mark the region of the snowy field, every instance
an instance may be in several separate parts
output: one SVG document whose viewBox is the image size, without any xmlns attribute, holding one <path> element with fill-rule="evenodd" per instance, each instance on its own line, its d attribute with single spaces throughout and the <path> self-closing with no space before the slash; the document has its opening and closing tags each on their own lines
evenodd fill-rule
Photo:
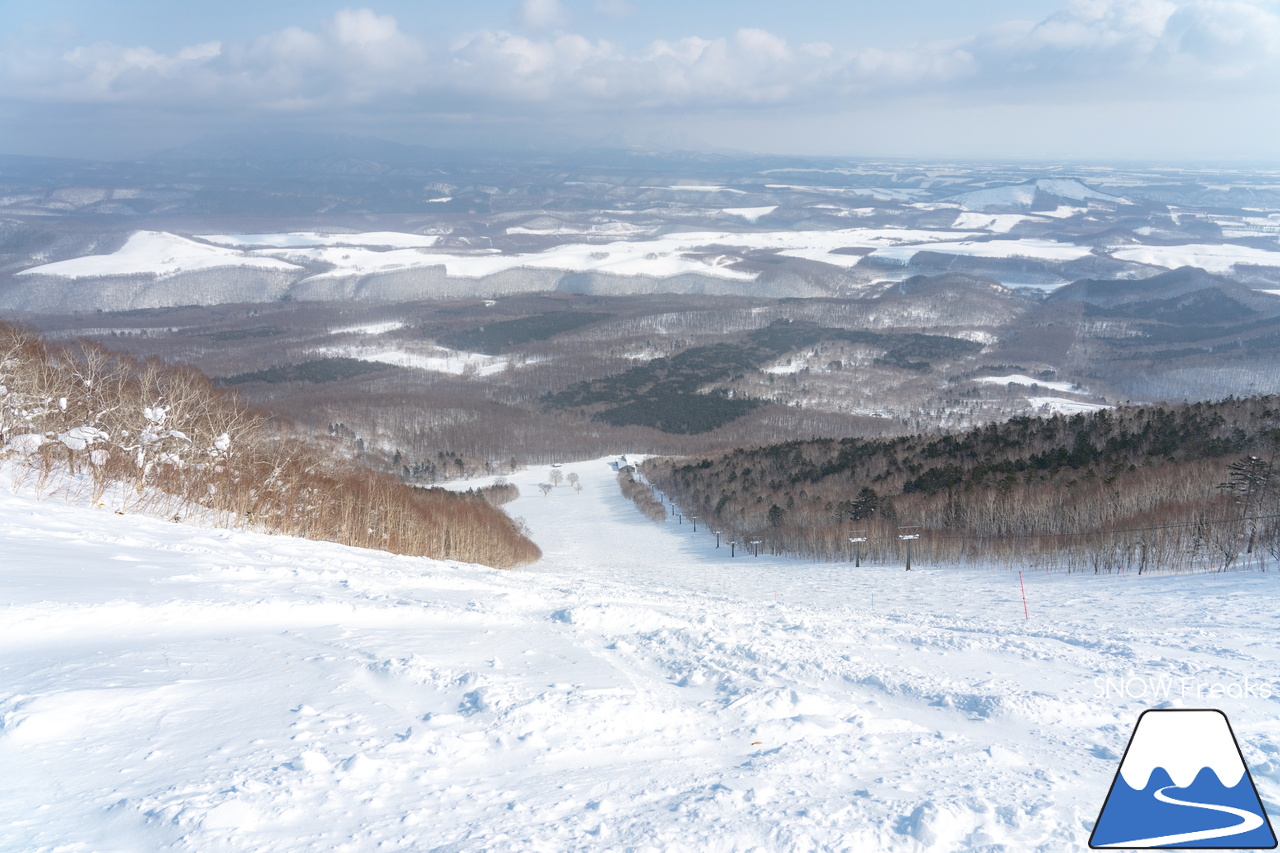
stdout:
<svg viewBox="0 0 1280 853">
<path fill-rule="evenodd" d="M 563 484 L 545 498 L 536 488 L 547 468 L 515 475 L 524 495 L 507 509 L 526 520 L 547 556 L 531 568 L 505 572 L 278 537 L 198 528 L 15 495 L 0 481 L 0 851 L 495 851 L 637 850 L 1082 851 L 1139 712 L 1153 706 L 1218 707 L 1228 714 L 1265 803 L 1280 808 L 1280 655 L 1275 642 L 1280 577 L 1276 573 L 1134 577 L 1028 574 L 1026 619 L 1016 572 L 813 564 L 719 550 L 703 525 L 649 522 L 621 497 L 606 461 L 564 465 L 583 479 L 581 495 Z"/>
<path fill-rule="evenodd" d="M 668 278 L 692 273 L 741 283 L 756 280 L 760 272 L 737 267 L 742 258 L 758 251 L 848 268 L 861 264 L 866 253 L 877 260 L 906 265 L 921 251 L 989 259 L 1032 259 L 1052 263 L 1075 262 L 1096 253 L 1091 246 L 1040 238 L 1012 238 L 1007 235 L 1019 222 L 1059 214 L 1050 212 L 1033 215 L 960 212 L 950 230 L 890 227 L 825 230 L 735 231 L 696 231 L 647 236 L 647 230 L 616 223 L 579 228 L 508 228 L 507 233 L 605 239 L 610 242 L 569 242 L 536 252 L 510 252 L 491 249 L 458 252 L 437 249 L 439 236 L 388 232 L 330 235 L 313 232 L 202 236 L 202 242 L 163 232 L 136 232 L 118 251 L 38 265 L 17 273 L 77 278 L 132 275 L 170 276 L 183 272 L 238 267 L 296 273 L 301 276 L 318 264 L 326 269 L 300 280 L 309 282 L 438 268 L 453 278 L 480 278 L 520 269 Z M 1111 257 L 1121 261 L 1172 268 L 1189 265 L 1227 274 L 1238 264 L 1280 268 L 1280 251 L 1234 244 L 1195 244 L 1160 246 L 1126 246 L 1110 250 Z M 778 208 L 764 207 L 722 208 L 720 212 L 754 222 Z M 1034 192 L 1034 187 L 1014 187 L 1019 191 Z"/>
</svg>

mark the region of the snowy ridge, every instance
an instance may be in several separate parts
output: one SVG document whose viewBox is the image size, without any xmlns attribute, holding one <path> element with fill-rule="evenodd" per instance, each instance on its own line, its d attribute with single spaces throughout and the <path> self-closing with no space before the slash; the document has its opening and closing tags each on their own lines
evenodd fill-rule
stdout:
<svg viewBox="0 0 1280 853">
<path fill-rule="evenodd" d="M 957 195 L 954 199 L 970 210 L 984 210 L 988 208 L 1029 208 L 1039 192 L 1060 198 L 1086 202 L 1092 200 L 1114 203 L 1125 203 L 1123 198 L 1095 190 L 1074 179 L 1047 179 L 1041 178 L 1029 183 L 971 191 Z"/>
</svg>

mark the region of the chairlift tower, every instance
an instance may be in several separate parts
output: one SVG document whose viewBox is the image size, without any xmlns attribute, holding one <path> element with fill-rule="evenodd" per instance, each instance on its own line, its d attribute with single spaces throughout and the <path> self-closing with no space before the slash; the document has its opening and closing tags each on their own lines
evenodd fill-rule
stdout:
<svg viewBox="0 0 1280 853">
<path fill-rule="evenodd" d="M 854 544 L 855 552 L 855 567 L 860 567 L 861 548 L 863 543 L 869 540 L 860 530 L 853 536 L 849 537 L 848 541 Z"/>
<path fill-rule="evenodd" d="M 912 541 L 920 539 L 919 526 L 904 526 L 898 528 L 899 532 L 897 537 L 899 541 L 904 541 L 907 543 L 906 561 L 906 570 L 911 571 L 911 563 Z"/>
</svg>

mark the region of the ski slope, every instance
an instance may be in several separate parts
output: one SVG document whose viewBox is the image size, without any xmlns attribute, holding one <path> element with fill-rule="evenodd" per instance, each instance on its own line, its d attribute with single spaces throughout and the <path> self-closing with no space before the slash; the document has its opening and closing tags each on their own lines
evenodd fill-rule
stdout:
<svg viewBox="0 0 1280 853">
<path fill-rule="evenodd" d="M 266 535 L 201 528 L 33 498 L 0 484 L 0 851 L 59 851 L 689 850 L 1063 851 L 1083 849 L 1139 712 L 1161 701 L 1222 708 L 1230 717 L 1265 803 L 1280 802 L 1280 719 L 1256 685 L 1280 686 L 1280 657 L 1274 649 L 1277 574 L 1116 577 L 1027 575 L 1028 621 L 1014 572 L 814 564 L 719 549 L 704 524 L 650 523 L 620 496 L 607 460 L 564 464 L 582 478 L 581 494 L 564 484 L 542 496 L 548 468 L 514 474 L 523 496 L 506 508 L 527 522 L 546 555 L 537 565 L 507 572 Z M 1193 692 L 1247 681 L 1255 692 L 1205 701 Z"/>
</svg>

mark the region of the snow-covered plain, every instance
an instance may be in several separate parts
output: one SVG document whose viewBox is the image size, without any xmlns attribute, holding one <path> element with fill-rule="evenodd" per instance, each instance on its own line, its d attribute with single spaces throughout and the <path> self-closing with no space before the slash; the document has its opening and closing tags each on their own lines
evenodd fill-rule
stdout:
<svg viewBox="0 0 1280 853">
<path fill-rule="evenodd" d="M 0 485 L 0 851 L 723 850 L 1082 851 L 1139 711 L 1163 702 L 1227 712 L 1265 803 L 1280 803 L 1280 657 L 1275 650 L 1277 574 L 1094 577 L 1039 574 L 1026 576 L 1027 620 L 1014 571 L 811 564 L 720 549 L 704 525 L 648 522 L 620 495 L 605 461 L 565 464 L 585 486 L 538 492 L 546 468 L 514 475 L 524 495 L 507 508 L 527 521 L 546 556 L 531 568 L 505 572 L 285 538 L 188 526 L 17 496 Z"/>
</svg>

